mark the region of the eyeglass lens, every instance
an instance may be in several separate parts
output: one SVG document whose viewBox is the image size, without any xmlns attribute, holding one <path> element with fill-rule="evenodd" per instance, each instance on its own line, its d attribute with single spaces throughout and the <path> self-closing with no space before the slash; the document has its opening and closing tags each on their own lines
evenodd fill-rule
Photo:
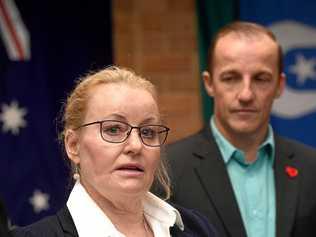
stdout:
<svg viewBox="0 0 316 237">
<path fill-rule="evenodd" d="M 109 142 L 116 143 L 124 142 L 130 134 L 133 128 L 139 129 L 139 134 L 143 143 L 149 146 L 158 146 L 162 145 L 165 141 L 169 130 L 165 127 L 160 125 L 148 125 L 137 127 L 133 127 L 128 124 L 118 121 L 108 120 L 102 122 L 101 127 L 101 135 L 104 140 Z"/>
</svg>

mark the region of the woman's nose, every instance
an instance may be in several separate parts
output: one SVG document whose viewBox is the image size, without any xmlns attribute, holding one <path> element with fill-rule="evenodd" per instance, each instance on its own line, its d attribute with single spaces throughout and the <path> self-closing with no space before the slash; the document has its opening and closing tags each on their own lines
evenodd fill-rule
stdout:
<svg viewBox="0 0 316 237">
<path fill-rule="evenodd" d="M 130 149 L 134 151 L 137 151 L 141 149 L 143 145 L 141 138 L 139 134 L 139 130 L 135 128 L 131 130 L 129 135 L 127 139 L 127 145 L 129 148 Z"/>
</svg>

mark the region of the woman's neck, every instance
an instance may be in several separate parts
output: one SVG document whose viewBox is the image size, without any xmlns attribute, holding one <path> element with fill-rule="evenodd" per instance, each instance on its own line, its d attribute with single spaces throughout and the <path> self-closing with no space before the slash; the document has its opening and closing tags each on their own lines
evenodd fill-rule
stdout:
<svg viewBox="0 0 316 237">
<path fill-rule="evenodd" d="M 144 216 L 143 203 L 144 194 L 141 196 L 134 196 L 130 197 L 125 195 L 110 196 L 112 195 L 106 196 L 102 195 L 88 185 L 82 184 L 90 196 L 111 221 L 118 231 L 128 237 L 141 236 L 146 237 L 150 237 L 154 236 Z"/>
<path fill-rule="evenodd" d="M 111 221 L 118 231 L 119 231 L 123 234 L 128 237 L 152 237 L 154 236 L 149 224 L 146 220 L 144 213 L 142 202 L 140 203 L 135 203 L 131 204 L 131 202 L 124 202 L 129 204 L 127 208 L 123 208 L 122 209 L 123 205 L 117 203 L 107 202 L 103 202 L 103 208 L 101 208 L 105 213 Z"/>
</svg>

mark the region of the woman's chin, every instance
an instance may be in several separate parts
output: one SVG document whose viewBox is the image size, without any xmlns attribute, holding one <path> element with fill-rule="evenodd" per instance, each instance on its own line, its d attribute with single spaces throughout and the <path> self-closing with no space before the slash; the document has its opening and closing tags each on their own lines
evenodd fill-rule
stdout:
<svg viewBox="0 0 316 237">
<path fill-rule="evenodd" d="M 116 189 L 119 194 L 120 192 L 120 195 L 134 195 L 132 196 L 139 195 L 143 195 L 150 190 L 148 186 L 143 184 L 143 183 L 136 182 L 130 181 L 132 182 L 125 182 L 118 185 Z"/>
</svg>

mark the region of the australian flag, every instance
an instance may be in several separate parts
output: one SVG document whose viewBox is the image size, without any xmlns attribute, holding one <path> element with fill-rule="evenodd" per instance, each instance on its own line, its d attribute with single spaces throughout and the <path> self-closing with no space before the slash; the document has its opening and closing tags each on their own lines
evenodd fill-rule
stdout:
<svg viewBox="0 0 316 237">
<path fill-rule="evenodd" d="M 263 1 L 245 0 L 240 0 L 240 19 L 257 22 L 267 26 L 274 32 L 283 49 L 285 62 L 284 68 L 287 78 L 287 83 L 283 95 L 275 101 L 271 121 L 273 128 L 281 135 L 295 139 L 312 146 L 316 147 L 316 20 L 315 15 L 316 1 L 312 0 L 267 0 Z"/>
<path fill-rule="evenodd" d="M 107 0 L 76 1 L 72 0 L 63 1 L 53 0 L 44 1 L 38 0 L 17 1 L 11 0 L 0 0 L 0 126 L 0 196 L 4 201 L 8 214 L 12 224 L 22 226 L 33 222 L 43 217 L 56 212 L 65 202 L 69 192 L 69 171 L 57 140 L 56 122 L 62 103 L 73 86 L 74 80 L 88 71 L 98 69 L 112 63 L 112 53 L 111 2 Z"/>
</svg>

